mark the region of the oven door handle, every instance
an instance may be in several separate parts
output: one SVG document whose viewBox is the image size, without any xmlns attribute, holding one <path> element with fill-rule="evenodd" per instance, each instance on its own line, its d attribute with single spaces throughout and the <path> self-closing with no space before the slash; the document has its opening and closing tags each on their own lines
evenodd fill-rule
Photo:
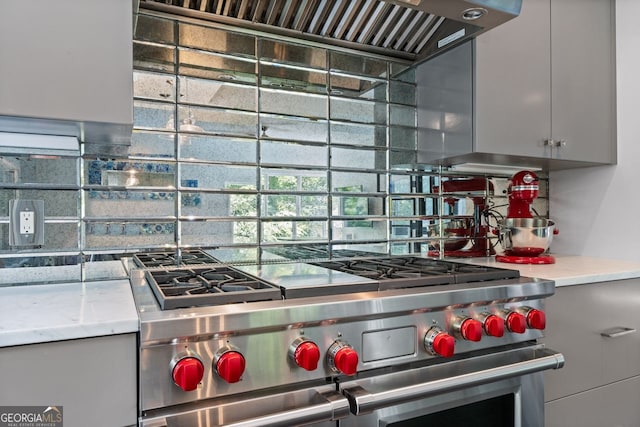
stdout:
<svg viewBox="0 0 640 427">
<path fill-rule="evenodd" d="M 293 425 L 305 425 L 315 423 L 333 421 L 346 417 L 349 413 L 349 403 L 341 396 L 336 392 L 335 399 L 329 400 L 325 403 L 270 414 L 236 422 L 224 423 L 224 427 L 289 427 Z M 342 397 L 341 401 L 338 396 Z"/>
<path fill-rule="evenodd" d="M 533 350 L 520 350 L 507 355 L 499 354 L 482 358 L 481 364 L 483 369 L 475 370 L 466 367 L 475 363 L 469 360 L 465 367 L 466 360 L 452 361 L 448 370 L 445 363 L 441 366 L 432 366 L 415 369 L 409 371 L 387 374 L 370 381 L 355 381 L 343 384 L 343 392 L 349 401 L 352 413 L 356 415 L 368 413 L 381 408 L 408 402 L 445 393 L 516 377 L 550 369 L 560 369 L 564 364 L 564 356 L 560 353 L 541 347 L 537 347 Z"/>
<path fill-rule="evenodd" d="M 306 425 L 315 423 L 335 421 L 349 416 L 349 403 L 345 397 L 335 390 L 327 391 L 316 390 L 312 395 L 312 399 L 308 401 L 301 400 L 296 406 L 282 410 L 288 402 L 298 400 L 294 393 L 274 395 L 266 405 L 263 399 L 245 399 L 230 403 L 211 406 L 160 415 L 144 417 L 140 419 L 140 426 L 147 427 L 166 427 L 176 425 L 199 425 L 200 420 L 207 420 L 207 426 L 243 427 L 288 427 L 294 425 Z M 251 407 L 260 407 L 265 405 L 264 411 L 268 412 L 269 407 L 282 409 L 278 412 L 265 413 L 257 416 L 243 419 L 242 415 L 252 411 Z"/>
</svg>

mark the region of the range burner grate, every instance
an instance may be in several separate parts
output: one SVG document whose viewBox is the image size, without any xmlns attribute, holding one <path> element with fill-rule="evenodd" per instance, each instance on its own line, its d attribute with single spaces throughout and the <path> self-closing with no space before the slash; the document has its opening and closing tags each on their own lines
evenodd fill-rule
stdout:
<svg viewBox="0 0 640 427">
<path fill-rule="evenodd" d="M 185 268 L 168 271 L 158 270 L 147 270 L 145 273 L 153 291 L 160 305 L 163 310 L 201 306 L 207 306 L 281 299 L 281 292 L 280 288 L 223 265 L 211 267 L 201 268 Z"/>
<path fill-rule="evenodd" d="M 139 267 L 146 268 L 171 268 L 192 265 L 213 264 L 220 263 L 217 259 L 200 250 L 188 250 L 180 252 L 182 253 L 178 256 L 174 251 L 167 251 L 143 253 L 135 254 L 133 257 L 134 261 Z"/>
<path fill-rule="evenodd" d="M 514 270 L 472 265 L 428 258 L 412 257 L 385 257 L 379 258 L 334 261 L 315 263 L 315 265 L 380 281 L 380 290 L 463 283 L 518 278 L 519 272 Z"/>
</svg>

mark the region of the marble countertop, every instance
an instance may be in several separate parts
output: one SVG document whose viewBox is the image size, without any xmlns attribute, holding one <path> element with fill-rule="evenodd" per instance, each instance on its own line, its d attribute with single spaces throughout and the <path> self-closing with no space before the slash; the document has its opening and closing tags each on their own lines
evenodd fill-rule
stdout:
<svg viewBox="0 0 640 427">
<path fill-rule="evenodd" d="M 135 332 L 139 330 L 139 321 L 130 285 L 128 279 L 120 278 L 116 280 L 110 280 L 0 287 L 0 347 L 39 343 Z M 484 258 L 455 259 L 455 261 L 495 267 L 517 269 L 524 276 L 554 280 L 557 287 L 636 278 L 640 278 L 640 263 L 578 256 L 556 256 L 556 263 L 549 265 L 522 265 L 496 262 L 494 257 Z"/>
<path fill-rule="evenodd" d="M 564 256 L 554 255 L 557 263 L 545 265 L 525 265 L 496 262 L 495 257 L 483 258 L 454 259 L 457 261 L 480 265 L 503 268 L 516 269 L 520 271 L 521 276 L 533 277 L 554 280 L 557 287 L 636 278 L 640 278 L 640 263 L 617 260 L 578 256 Z"/>
<path fill-rule="evenodd" d="M 114 280 L 4 287 L 0 287 L 0 347 L 20 345 L 137 332 L 139 328 L 139 323 L 137 313 L 128 279 Z"/>
</svg>

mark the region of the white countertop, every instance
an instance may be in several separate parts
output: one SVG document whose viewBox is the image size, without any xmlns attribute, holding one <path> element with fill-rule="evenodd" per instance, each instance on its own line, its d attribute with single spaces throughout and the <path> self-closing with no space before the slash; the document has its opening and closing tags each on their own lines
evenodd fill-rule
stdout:
<svg viewBox="0 0 640 427">
<path fill-rule="evenodd" d="M 115 280 L 0 287 L 0 347 L 38 343 L 137 332 L 140 324 L 128 279 Z M 531 265 L 511 264 L 496 262 L 494 257 L 484 258 L 455 259 L 455 261 L 495 267 L 517 269 L 524 276 L 554 280 L 557 287 L 627 279 L 640 277 L 640 263 L 576 256 L 556 256 L 556 263 L 548 265 Z"/>
<path fill-rule="evenodd" d="M 495 257 L 481 258 L 455 259 L 456 261 L 480 265 L 503 268 L 516 269 L 520 271 L 521 276 L 533 277 L 554 280 L 557 287 L 627 279 L 640 277 L 640 263 L 616 260 L 577 256 L 565 256 L 553 255 L 556 259 L 556 264 L 536 265 L 515 264 L 496 262 Z"/>
<path fill-rule="evenodd" d="M 4 287 L 0 288 L 0 347 L 74 339 L 135 332 L 139 329 L 138 318 L 129 282 L 125 279 L 116 280 Z"/>
</svg>

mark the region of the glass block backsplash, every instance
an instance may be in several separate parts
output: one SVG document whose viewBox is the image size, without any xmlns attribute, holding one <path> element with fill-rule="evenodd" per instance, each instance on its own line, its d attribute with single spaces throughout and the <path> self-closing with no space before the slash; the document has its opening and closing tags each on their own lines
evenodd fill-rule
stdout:
<svg viewBox="0 0 640 427">
<path fill-rule="evenodd" d="M 506 184 L 509 173 L 459 173 L 425 165 L 416 166 L 416 106 L 414 69 L 398 61 L 328 48 L 318 44 L 303 44 L 256 34 L 238 33 L 206 23 L 184 22 L 158 14 L 140 14 L 134 42 L 134 131 L 131 145 L 126 156 L 85 154 L 76 158 L 38 158 L 27 154 L 0 157 L 0 265 L 11 266 L 77 262 L 83 259 L 107 259 L 139 251 L 199 247 L 252 262 L 268 254 L 270 259 L 281 257 L 322 258 L 342 249 L 391 254 L 414 253 L 439 257 L 439 230 L 458 224 L 468 225 L 480 196 L 485 209 L 483 219 L 491 228 L 506 211 Z M 45 242 L 43 247 L 9 247 L 9 205 L 11 199 L 43 200 L 45 205 Z M 487 180 L 485 191 L 442 194 L 443 182 L 473 176 Z M 542 175 L 541 192 L 534 206 L 541 216 L 548 216 L 548 180 Z M 465 235 L 452 236 L 459 247 Z M 494 234 L 489 236 L 493 245 L 498 242 Z"/>
</svg>

